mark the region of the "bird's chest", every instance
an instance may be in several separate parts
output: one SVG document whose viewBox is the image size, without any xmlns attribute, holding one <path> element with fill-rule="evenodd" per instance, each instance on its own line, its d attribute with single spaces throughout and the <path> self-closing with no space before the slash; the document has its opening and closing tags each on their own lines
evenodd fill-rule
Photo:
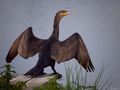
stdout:
<svg viewBox="0 0 120 90">
<path fill-rule="evenodd" d="M 39 58 L 43 60 L 47 60 L 46 59 L 48 60 L 52 58 L 50 56 L 51 54 L 51 47 L 56 41 L 57 40 L 52 38 L 50 39 L 49 40 L 45 45 L 41 52 L 39 52 Z"/>
</svg>

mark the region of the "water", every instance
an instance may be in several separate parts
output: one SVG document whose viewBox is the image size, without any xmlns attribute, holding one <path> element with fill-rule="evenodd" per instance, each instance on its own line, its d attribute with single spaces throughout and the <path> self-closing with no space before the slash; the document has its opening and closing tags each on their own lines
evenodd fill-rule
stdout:
<svg viewBox="0 0 120 90">
<path fill-rule="evenodd" d="M 66 9 L 72 13 L 70 15 L 63 18 L 60 24 L 60 41 L 64 40 L 74 33 L 77 32 L 81 35 L 87 47 L 90 54 L 91 59 L 96 69 L 94 73 L 88 73 L 91 81 L 95 78 L 96 75 L 100 70 L 103 64 L 108 67 L 107 68 L 106 73 L 103 79 L 107 78 L 109 74 L 113 74 L 112 78 L 113 78 L 115 82 L 112 86 L 112 88 L 120 88 L 120 79 L 119 81 L 120 75 L 119 67 L 120 61 L 120 54 L 119 56 L 120 50 L 120 9 L 119 11 L 120 5 L 120 1 L 118 0 L 90 0 L 92 1 L 86 0 L 76 0 L 78 1 L 70 0 L 62 0 L 58 1 L 54 0 L 49 1 L 37 0 L 36 1 L 30 0 L 1 0 L 0 3 L 0 56 L 0 66 L 1 66 L 6 63 L 5 62 L 5 57 L 11 45 L 18 35 L 24 31 L 27 27 L 31 26 L 33 27 L 33 31 L 34 33 L 37 37 L 46 39 L 47 38 L 51 35 L 53 28 L 52 29 L 53 23 L 53 19 L 56 12 L 62 9 Z M 24 73 L 33 67 L 36 63 L 38 59 L 38 55 L 37 55 L 33 57 L 32 57 L 27 60 L 25 60 L 19 56 L 18 55 L 12 63 L 16 68 L 17 73 L 22 74 Z M 65 77 L 65 67 L 64 63 L 60 63 L 62 64 L 56 64 L 56 70 L 64 76 L 63 79 L 64 81 Z M 49 67 L 45 69 L 45 72 L 52 73 L 51 68 L 50 69 Z M 73 68 L 75 66 L 74 61 L 74 59 L 69 62 L 73 65 Z"/>
</svg>

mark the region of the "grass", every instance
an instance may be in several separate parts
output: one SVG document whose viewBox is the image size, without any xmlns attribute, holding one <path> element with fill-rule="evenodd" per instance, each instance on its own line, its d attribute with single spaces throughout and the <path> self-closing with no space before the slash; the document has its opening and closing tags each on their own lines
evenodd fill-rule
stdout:
<svg viewBox="0 0 120 90">
<path fill-rule="evenodd" d="M 17 83 L 13 85 L 10 83 L 10 79 L 11 79 L 15 76 L 16 72 L 13 70 L 10 69 L 14 68 L 9 64 L 5 64 L 4 66 L 0 67 L 1 68 L 3 68 L 5 70 L 1 72 L 0 75 L 1 75 L 0 80 L 0 90 L 21 90 L 26 87 L 25 83 L 23 82 L 17 82 Z"/>
<path fill-rule="evenodd" d="M 66 84 L 65 86 L 66 90 L 109 90 L 110 87 L 112 83 L 111 78 L 112 75 L 111 75 L 104 81 L 105 82 L 101 81 L 104 76 L 106 69 L 104 66 L 104 64 L 102 67 L 100 71 L 96 77 L 94 81 L 95 82 L 88 82 L 88 76 L 87 72 L 83 72 L 82 69 L 83 68 L 78 65 L 77 66 L 76 64 L 74 69 L 69 65 L 65 65 L 66 77 Z"/>
<path fill-rule="evenodd" d="M 87 72 L 83 72 L 82 69 L 83 68 L 79 66 L 81 65 L 75 65 L 75 68 L 71 68 L 73 67 L 69 65 L 71 64 L 66 65 L 65 63 L 66 78 L 66 82 L 63 86 L 63 84 L 59 84 L 55 81 L 58 79 L 53 79 L 53 80 L 44 85 L 42 85 L 38 87 L 34 88 L 34 90 L 109 90 L 110 86 L 112 82 L 110 78 L 111 78 L 111 74 L 108 78 L 108 79 L 105 80 L 105 82 L 101 81 L 101 80 L 104 76 L 106 68 L 105 69 L 104 64 L 102 67 L 100 71 L 93 82 L 88 82 L 88 76 Z"/>
<path fill-rule="evenodd" d="M 103 65 L 100 71 L 93 82 L 88 82 L 88 76 L 87 72 L 83 72 L 82 67 L 81 69 L 80 65 L 75 65 L 75 68 L 71 68 L 73 67 L 69 65 L 71 64 L 65 64 L 66 78 L 66 83 L 64 85 L 56 82 L 57 80 L 57 78 L 54 78 L 52 79 L 48 82 L 44 84 L 39 86 L 40 87 L 34 87 L 33 90 L 109 90 L 109 86 L 110 87 L 112 82 L 110 78 L 111 78 L 111 75 L 107 78 L 105 82 L 102 81 L 102 79 L 104 76 L 106 69 Z M 10 79 L 14 77 L 15 71 L 10 69 L 13 67 L 9 64 L 7 64 L 0 68 L 4 68 L 5 70 L 1 72 L 0 83 L 0 90 L 22 90 L 27 87 L 26 86 L 24 82 L 18 82 L 14 85 L 13 86 L 10 82 Z"/>
</svg>

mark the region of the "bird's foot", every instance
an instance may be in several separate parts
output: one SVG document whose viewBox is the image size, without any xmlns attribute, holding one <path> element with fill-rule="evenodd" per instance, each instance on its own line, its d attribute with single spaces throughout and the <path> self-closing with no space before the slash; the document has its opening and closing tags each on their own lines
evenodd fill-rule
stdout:
<svg viewBox="0 0 120 90">
<path fill-rule="evenodd" d="M 60 74 L 55 72 L 50 75 L 55 75 L 58 79 L 61 78 L 62 78 L 62 74 Z"/>
</svg>

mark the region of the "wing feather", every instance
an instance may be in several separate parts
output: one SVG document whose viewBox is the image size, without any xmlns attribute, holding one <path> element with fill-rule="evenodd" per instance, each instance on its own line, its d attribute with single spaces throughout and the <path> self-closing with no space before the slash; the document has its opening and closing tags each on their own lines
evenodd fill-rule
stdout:
<svg viewBox="0 0 120 90">
<path fill-rule="evenodd" d="M 11 62 L 18 54 L 24 58 L 27 59 L 29 57 L 33 56 L 37 53 L 40 52 L 40 51 L 44 45 L 44 44 L 46 41 L 47 40 L 43 40 L 38 38 L 34 36 L 32 31 L 32 27 L 30 27 L 26 29 L 13 43 L 6 57 L 6 61 L 9 62 Z"/>
<path fill-rule="evenodd" d="M 15 58 L 18 53 L 18 49 L 19 43 L 23 33 L 13 42 L 13 44 L 10 49 L 6 57 L 6 61 L 9 62 L 10 62 Z"/>
<path fill-rule="evenodd" d="M 54 43 L 51 47 L 51 58 L 52 58 L 58 62 L 58 63 L 67 61 L 73 58 L 75 58 L 78 62 L 78 63 L 82 65 L 86 70 L 92 72 L 90 71 L 94 71 L 94 67 L 91 61 L 86 47 L 80 35 L 76 33 L 72 35 L 70 37 L 64 41 L 60 42 L 62 41 L 58 41 Z"/>
</svg>

